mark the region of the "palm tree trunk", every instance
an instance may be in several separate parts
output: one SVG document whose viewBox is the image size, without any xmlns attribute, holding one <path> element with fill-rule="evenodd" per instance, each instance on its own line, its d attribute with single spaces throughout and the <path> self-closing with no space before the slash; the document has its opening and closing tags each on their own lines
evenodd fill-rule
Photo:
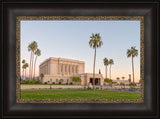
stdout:
<svg viewBox="0 0 160 119">
<path fill-rule="evenodd" d="M 25 70 L 25 80 L 26 78 L 26 68 Z"/>
<path fill-rule="evenodd" d="M 34 51 L 32 55 L 32 59 L 31 72 L 31 78 L 33 78 L 33 69 L 34 57 Z"/>
<path fill-rule="evenodd" d="M 94 65 L 93 65 L 93 89 L 95 89 L 95 62 L 96 62 L 96 47 L 95 46 Z M 96 46 L 96 45 L 95 45 Z"/>
<path fill-rule="evenodd" d="M 134 82 L 134 68 L 133 59 L 133 55 L 132 57 L 132 67 L 133 79 L 133 84 Z"/>
<path fill-rule="evenodd" d="M 24 78 L 24 67 L 23 69 L 23 74 L 22 74 Z"/>
<path fill-rule="evenodd" d="M 111 64 L 110 66 L 110 80 L 111 78 Z"/>
<path fill-rule="evenodd" d="M 110 80 L 111 78 L 111 64 L 110 66 Z M 112 81 L 111 83 L 111 88 L 112 86 Z"/>
<path fill-rule="evenodd" d="M 107 65 L 106 67 L 106 79 L 107 77 Z"/>
<path fill-rule="evenodd" d="M 37 54 L 35 59 L 34 66 L 34 79 L 35 77 L 35 70 L 36 66 Z"/>
<path fill-rule="evenodd" d="M 31 64 L 32 54 L 32 50 L 31 52 L 30 60 L 29 71 L 29 77 L 31 80 Z"/>
</svg>

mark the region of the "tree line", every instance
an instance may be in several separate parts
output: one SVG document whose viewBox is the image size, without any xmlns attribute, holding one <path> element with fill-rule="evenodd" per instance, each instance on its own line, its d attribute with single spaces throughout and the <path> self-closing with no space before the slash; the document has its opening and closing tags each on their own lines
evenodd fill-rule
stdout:
<svg viewBox="0 0 160 119">
<path fill-rule="evenodd" d="M 94 56 L 93 71 L 93 87 L 95 90 L 95 68 L 96 56 L 96 52 L 97 48 L 99 48 L 103 45 L 103 41 L 101 39 L 100 33 L 95 33 L 97 34 L 92 33 L 92 35 L 90 37 L 89 46 L 94 49 Z M 131 57 L 132 59 L 132 72 L 133 80 L 133 84 L 135 83 L 134 80 L 134 63 L 133 58 L 137 56 L 138 56 L 138 51 L 135 46 L 133 47 L 132 47 L 129 49 L 127 49 L 127 58 Z M 113 59 L 109 59 L 109 60 L 106 58 L 104 58 L 103 62 L 104 62 L 105 67 L 106 65 L 106 79 L 107 77 L 107 68 L 109 64 L 110 66 L 110 81 L 111 79 L 111 67 L 114 63 Z M 124 80 L 124 77 L 123 78 Z"/>
<path fill-rule="evenodd" d="M 38 56 L 42 55 L 41 54 L 41 51 L 38 47 L 38 45 L 36 41 L 31 42 L 28 46 L 28 51 L 31 52 L 30 57 L 30 64 L 26 63 L 25 59 L 22 60 L 22 64 L 23 64 L 22 68 L 23 70 L 23 74 L 22 74 L 24 77 L 24 69 L 25 71 L 25 78 L 26 76 L 26 70 L 29 66 L 29 79 L 35 78 L 35 75 L 36 63 Z"/>
</svg>

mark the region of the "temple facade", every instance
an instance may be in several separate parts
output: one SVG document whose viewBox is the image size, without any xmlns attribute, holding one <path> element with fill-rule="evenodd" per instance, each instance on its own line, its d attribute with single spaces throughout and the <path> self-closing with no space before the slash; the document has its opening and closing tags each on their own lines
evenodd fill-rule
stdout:
<svg viewBox="0 0 160 119">
<path fill-rule="evenodd" d="M 71 59 L 59 58 L 54 58 L 52 57 L 47 59 L 39 65 L 39 74 L 44 74 L 44 77 L 42 79 L 42 83 L 46 83 L 53 84 L 53 83 L 58 84 L 60 81 L 63 84 L 70 83 L 74 83 L 72 84 L 76 83 L 72 81 L 72 78 L 75 77 L 80 77 L 81 79 L 80 85 L 87 85 L 91 83 L 93 83 L 93 74 L 91 73 L 85 73 L 85 63 L 84 61 L 80 61 Z M 95 84 L 98 85 L 103 85 L 104 80 L 102 74 L 95 74 Z"/>
</svg>

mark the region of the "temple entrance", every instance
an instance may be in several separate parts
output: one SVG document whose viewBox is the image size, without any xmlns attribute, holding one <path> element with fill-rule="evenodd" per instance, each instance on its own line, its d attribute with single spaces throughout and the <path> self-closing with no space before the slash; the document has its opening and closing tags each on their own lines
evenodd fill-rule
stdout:
<svg viewBox="0 0 160 119">
<path fill-rule="evenodd" d="M 100 78 L 95 78 L 95 85 L 100 85 Z M 93 86 L 93 78 L 90 78 L 90 82 Z"/>
</svg>

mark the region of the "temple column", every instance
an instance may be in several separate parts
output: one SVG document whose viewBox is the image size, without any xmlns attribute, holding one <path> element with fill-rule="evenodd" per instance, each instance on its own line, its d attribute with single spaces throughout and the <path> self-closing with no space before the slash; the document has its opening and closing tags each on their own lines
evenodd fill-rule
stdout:
<svg viewBox="0 0 160 119">
<path fill-rule="evenodd" d="M 68 75 L 70 75 L 70 65 L 68 65 Z"/>
<path fill-rule="evenodd" d="M 77 66 L 77 72 L 79 75 L 79 66 Z"/>
<path fill-rule="evenodd" d="M 65 64 L 65 75 L 69 75 L 67 73 L 67 64 Z"/>
<path fill-rule="evenodd" d="M 62 65 L 58 64 L 58 72 L 59 76 L 61 72 L 61 66 Z"/>
<path fill-rule="evenodd" d="M 64 75 L 66 75 L 66 65 L 64 63 Z"/>
<path fill-rule="evenodd" d="M 62 64 L 60 64 L 60 75 L 62 75 Z"/>
<path fill-rule="evenodd" d="M 69 65 L 69 75 L 71 75 L 71 65 Z"/>
<path fill-rule="evenodd" d="M 74 74 L 77 74 L 76 70 L 76 66 L 74 66 Z"/>
<path fill-rule="evenodd" d="M 72 64 L 72 76 L 74 73 L 74 66 Z"/>
<path fill-rule="evenodd" d="M 67 63 L 67 75 L 69 75 L 69 65 Z"/>
<path fill-rule="evenodd" d="M 78 66 L 76 66 L 76 72 L 78 75 Z"/>
<path fill-rule="evenodd" d="M 61 64 L 61 75 L 63 75 L 63 64 Z"/>
<path fill-rule="evenodd" d="M 63 75 L 65 75 L 65 65 L 63 63 Z"/>
<path fill-rule="evenodd" d="M 75 74 L 75 66 L 73 64 L 73 74 Z"/>
<path fill-rule="evenodd" d="M 87 85 L 91 84 L 90 83 L 90 80 L 87 76 Z"/>
<path fill-rule="evenodd" d="M 74 65 L 72 65 L 72 73 L 74 76 Z"/>
</svg>

